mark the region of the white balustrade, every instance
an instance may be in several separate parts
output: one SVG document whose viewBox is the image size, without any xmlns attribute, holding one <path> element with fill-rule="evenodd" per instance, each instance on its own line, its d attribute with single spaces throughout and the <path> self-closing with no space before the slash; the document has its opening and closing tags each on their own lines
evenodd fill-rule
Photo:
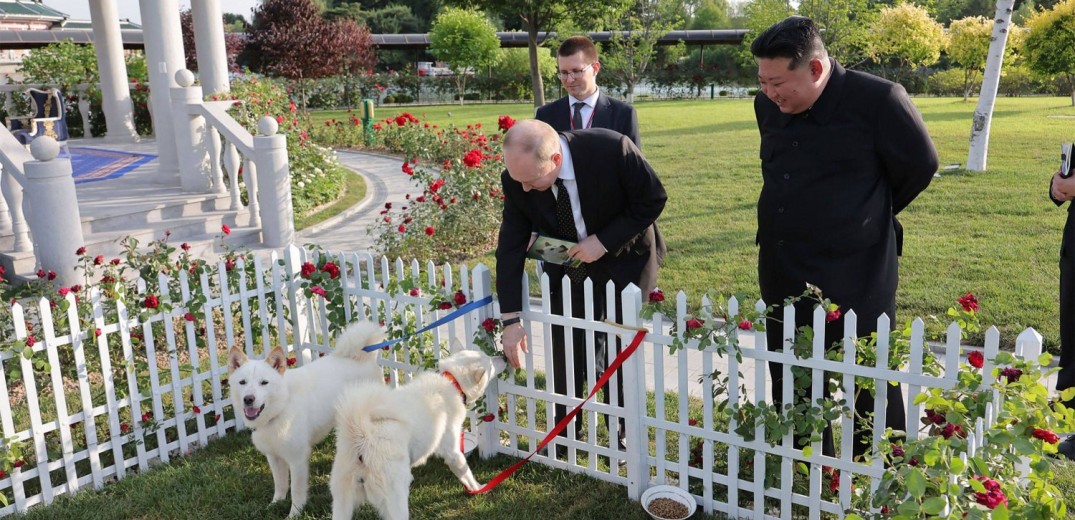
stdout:
<svg viewBox="0 0 1075 520">
<path fill-rule="evenodd" d="M 264 217 L 261 223 L 263 244 L 274 248 L 286 246 L 294 240 L 294 229 L 293 208 L 290 185 L 290 175 L 285 136 L 277 134 L 278 124 L 271 116 L 264 116 L 258 123 L 259 136 L 254 138 L 255 160 L 258 165 L 257 170 L 263 178 L 266 189 L 259 195 L 264 208 Z"/>
<path fill-rule="evenodd" d="M 34 159 L 24 164 L 26 175 L 26 203 L 29 208 L 30 226 L 36 247 L 35 252 L 40 268 L 57 273 L 59 285 L 67 286 L 78 282 L 79 278 L 75 269 L 78 258 L 75 250 L 84 243 L 71 163 L 69 158 L 57 158 L 60 146 L 52 137 L 42 136 L 32 141 L 31 150 Z"/>
</svg>

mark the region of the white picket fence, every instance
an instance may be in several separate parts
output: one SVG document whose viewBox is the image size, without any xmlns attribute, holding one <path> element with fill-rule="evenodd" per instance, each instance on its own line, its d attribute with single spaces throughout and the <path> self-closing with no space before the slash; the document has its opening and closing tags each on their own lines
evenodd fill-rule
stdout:
<svg viewBox="0 0 1075 520">
<path fill-rule="evenodd" d="M 22 447 L 22 465 L 0 479 L 0 490 L 10 501 L 0 515 L 13 513 L 142 471 L 244 427 L 231 408 L 226 387 L 226 349 L 241 344 L 249 355 L 262 356 L 275 345 L 286 345 L 299 366 L 328 351 L 328 310 L 319 296 L 309 299 L 286 278 L 316 254 L 293 246 L 281 253 L 255 259 L 254 277 L 247 277 L 240 262 L 238 282 L 229 286 L 223 262 L 216 279 L 189 280 L 183 271 L 175 282 L 161 275 L 160 288 L 176 283 L 185 302 L 195 282 L 208 297 L 200 311 L 216 320 L 185 321 L 188 309 L 177 303 L 165 312 L 148 312 L 105 297 L 95 288 L 91 304 L 93 328 L 83 328 L 71 295 L 67 315 L 55 315 L 46 299 L 35 305 L 43 334 L 32 347 L 34 360 L 44 355 L 51 366 L 46 374 L 35 375 L 33 361 L 15 351 L 0 354 L 0 412 L 5 450 Z M 653 483 L 672 483 L 692 492 L 704 511 L 754 518 L 791 518 L 793 506 L 815 518 L 822 512 L 840 516 L 850 502 L 850 479 L 842 479 L 838 502 L 822 501 L 820 466 L 879 478 L 883 471 L 880 460 L 868 466 L 850 460 L 851 436 L 842 438 L 842 459 L 824 457 L 816 446 L 810 458 L 793 448 L 790 434 L 776 447 L 765 443 L 762 429 L 749 442 L 733 434 L 735 424 L 715 424 L 711 379 L 693 380 L 692 372 L 711 373 L 718 367 L 732 378 L 727 388 L 732 402 L 739 399 L 740 371 L 754 376 L 746 399 L 765 399 L 769 360 L 814 369 L 814 399 L 821 396 L 821 370 L 844 374 L 844 388 L 853 388 L 855 376 L 902 382 L 913 396 L 926 387 L 951 388 L 958 363 L 959 327 L 950 328 L 944 378 L 923 376 L 915 365 L 905 372 L 855 365 L 853 352 L 841 362 L 824 360 L 824 339 L 816 339 L 813 358 L 797 359 L 790 353 L 766 351 L 763 332 L 742 337 L 742 363 L 714 351 L 668 353 L 671 323 L 659 315 L 648 321 L 639 316 L 643 296 L 633 287 L 623 292 L 623 325 L 652 331 L 616 377 L 624 377 L 624 407 L 588 402 L 579 418 L 588 422 L 585 439 L 576 439 L 572 428 L 555 442 L 569 449 L 567 462 L 541 454 L 531 460 L 625 486 L 634 501 Z M 545 353 L 553 325 L 565 325 L 622 335 L 625 345 L 636 331 L 617 325 L 551 315 L 548 297 L 523 310 L 532 345 L 521 384 L 503 380 L 489 389 L 490 404 L 498 397 L 506 408 L 494 422 L 472 421 L 482 457 L 503 453 L 524 457 L 549 430 L 555 404 L 577 405 L 581 399 L 554 394 L 539 373 L 552 377 L 551 355 L 544 355 L 543 367 L 533 365 Z M 385 320 L 402 313 L 424 326 L 447 314 L 448 310 L 430 310 L 430 295 L 389 294 L 384 288 L 407 278 L 453 295 L 459 289 L 471 302 L 491 294 L 490 272 L 482 265 L 473 269 L 373 259 L 370 255 L 334 254 L 347 296 L 346 317 Z M 382 362 L 391 385 L 405 381 L 417 369 L 411 362 L 410 351 L 470 348 L 483 320 L 498 315 L 495 303 L 436 328 L 397 351 L 386 352 Z M 597 431 L 598 413 L 625 418 L 628 451 L 621 451 Z M 792 493 L 792 460 L 810 464 L 810 494 Z M 765 455 L 783 458 L 780 488 L 765 488 Z M 25 341 L 27 309 L 14 304 L 12 317 L 18 345 Z M 1040 350 L 1040 337 L 1029 330 L 1021 336 L 1016 350 L 1032 356 Z M 911 359 L 918 359 L 924 346 L 922 321 L 915 321 Z M 1000 333 L 991 328 L 986 335 L 985 358 L 997 354 Z M 690 466 L 690 443 L 703 443 L 702 466 Z M 727 450 L 727 472 L 713 468 L 714 450 Z M 915 435 L 920 409 L 908 406 L 909 434 Z M 703 406 L 696 424 L 688 423 L 689 407 Z M 741 478 L 740 466 L 754 464 L 754 479 Z M 687 295 L 679 294 L 679 316 L 685 315 Z M 878 324 L 884 346 L 888 324 L 883 317 Z M 647 404 L 647 391 L 657 394 L 652 411 Z M 739 449 L 753 450 L 753 459 L 742 459 Z M 675 414 L 666 409 L 665 398 L 675 401 Z M 854 331 L 855 316 L 848 312 L 847 326 Z M 592 367 L 587 378 L 591 389 L 596 379 Z M 542 294 L 548 295 L 548 278 L 542 278 Z M 842 431 L 851 431 L 850 418 L 844 418 Z M 665 367 L 675 367 L 675 376 L 666 378 Z M 784 394 L 791 400 L 790 376 Z M 162 309 L 172 303 L 161 294 Z M 873 436 L 879 442 L 883 421 Z M 882 346 L 877 359 L 888 359 Z M 823 325 L 823 312 L 813 318 Z"/>
</svg>

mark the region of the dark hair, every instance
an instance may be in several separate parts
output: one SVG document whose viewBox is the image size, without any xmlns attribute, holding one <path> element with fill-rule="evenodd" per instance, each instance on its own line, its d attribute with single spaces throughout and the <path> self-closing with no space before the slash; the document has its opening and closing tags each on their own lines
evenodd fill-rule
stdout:
<svg viewBox="0 0 1075 520">
<path fill-rule="evenodd" d="M 562 42 L 558 49 L 557 56 L 566 57 L 571 56 L 577 53 L 582 52 L 586 60 L 590 62 L 594 62 L 598 60 L 598 52 L 594 43 L 587 36 L 577 35 L 568 38 Z"/>
<path fill-rule="evenodd" d="M 814 57 L 825 58 L 827 54 L 817 26 L 812 19 L 799 16 L 791 16 L 773 25 L 761 33 L 751 44 L 751 52 L 757 58 L 769 59 L 776 58 L 790 58 L 789 69 L 794 69 Z"/>
</svg>

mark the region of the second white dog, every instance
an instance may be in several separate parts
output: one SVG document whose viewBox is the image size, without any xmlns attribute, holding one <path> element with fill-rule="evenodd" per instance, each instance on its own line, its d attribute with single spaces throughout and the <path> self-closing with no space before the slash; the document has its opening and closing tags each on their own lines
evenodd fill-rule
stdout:
<svg viewBox="0 0 1075 520">
<path fill-rule="evenodd" d="M 232 405 L 237 414 L 241 412 L 247 426 L 253 430 L 252 439 L 255 447 L 267 457 L 274 483 L 273 503 L 287 497 L 289 479 L 292 504 L 289 516 L 297 516 L 306 504 L 308 488 L 308 465 L 313 447 L 327 437 L 334 425 L 335 413 L 334 403 L 343 390 L 357 381 L 368 381 L 370 385 L 383 386 L 383 371 L 377 364 L 378 352 L 365 352 L 363 347 L 381 342 L 384 334 L 376 323 L 359 322 L 346 328 L 337 339 L 332 354 L 296 369 L 288 370 L 286 353 L 279 347 L 274 348 L 264 360 L 250 360 L 238 346 L 231 348 L 228 361 Z"/>
<path fill-rule="evenodd" d="M 410 468 L 424 464 L 432 454 L 442 458 L 468 490 L 482 487 L 474 477 L 460 448 L 460 438 L 468 404 L 483 395 L 489 383 L 506 366 L 501 358 L 493 359 L 476 351 L 460 351 L 440 361 L 440 373 L 422 373 L 404 386 L 392 390 L 381 385 L 361 384 L 352 386 L 342 396 L 338 407 L 336 436 L 337 448 L 330 480 L 334 520 L 350 520 L 356 507 L 368 500 L 385 520 L 405 520 L 409 518 L 408 498 L 412 477 Z"/>
</svg>

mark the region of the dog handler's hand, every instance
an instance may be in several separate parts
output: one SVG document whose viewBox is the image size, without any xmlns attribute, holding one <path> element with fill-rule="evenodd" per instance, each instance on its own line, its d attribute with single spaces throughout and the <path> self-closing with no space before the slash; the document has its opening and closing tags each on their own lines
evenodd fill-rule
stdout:
<svg viewBox="0 0 1075 520">
<path fill-rule="evenodd" d="M 591 263 L 596 261 L 602 257 L 607 251 L 596 235 L 590 235 L 567 251 L 569 257 L 580 260 L 585 263 Z"/>
<path fill-rule="evenodd" d="M 527 340 L 525 330 L 521 323 L 518 323 L 507 326 L 503 331 L 502 336 L 503 349 L 508 362 L 513 368 L 521 368 L 522 354 L 528 352 Z"/>
</svg>

